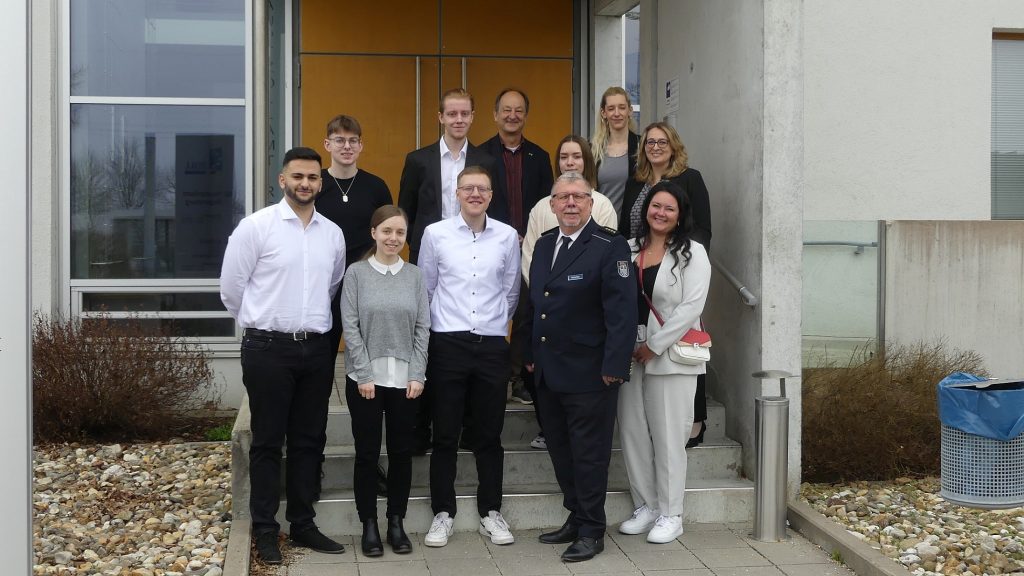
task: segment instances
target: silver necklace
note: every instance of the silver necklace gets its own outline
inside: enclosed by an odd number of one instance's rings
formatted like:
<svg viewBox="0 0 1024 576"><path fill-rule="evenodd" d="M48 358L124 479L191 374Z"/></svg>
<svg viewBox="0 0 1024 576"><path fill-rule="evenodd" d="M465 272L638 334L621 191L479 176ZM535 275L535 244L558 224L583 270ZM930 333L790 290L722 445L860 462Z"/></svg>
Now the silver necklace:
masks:
<svg viewBox="0 0 1024 576"><path fill-rule="evenodd" d="M342 199L344 203L349 202L348 195L351 189L354 184L358 171L353 176L347 189L342 189L339 180L332 174L328 171L332 178L335 182L342 194Z"/></svg>

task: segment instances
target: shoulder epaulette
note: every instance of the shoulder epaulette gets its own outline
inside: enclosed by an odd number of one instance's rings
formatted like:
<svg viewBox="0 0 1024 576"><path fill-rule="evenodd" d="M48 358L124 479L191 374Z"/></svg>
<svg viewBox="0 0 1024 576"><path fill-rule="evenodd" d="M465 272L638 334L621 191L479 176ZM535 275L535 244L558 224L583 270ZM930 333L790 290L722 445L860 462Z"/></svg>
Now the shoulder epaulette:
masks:
<svg viewBox="0 0 1024 576"><path fill-rule="evenodd" d="M600 225L599 230L611 236L619 235L619 233L617 229L606 226L601 226Z"/></svg>
<svg viewBox="0 0 1024 576"><path fill-rule="evenodd" d="M541 237L556 233L559 229L558 225L554 227L545 231L541 234Z"/></svg>

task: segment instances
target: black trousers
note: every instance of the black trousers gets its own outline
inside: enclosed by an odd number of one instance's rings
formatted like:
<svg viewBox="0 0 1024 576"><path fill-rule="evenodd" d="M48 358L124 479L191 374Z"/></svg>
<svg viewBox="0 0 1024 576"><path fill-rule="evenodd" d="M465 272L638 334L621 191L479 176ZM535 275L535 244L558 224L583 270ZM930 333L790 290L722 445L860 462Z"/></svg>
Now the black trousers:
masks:
<svg viewBox="0 0 1024 576"><path fill-rule="evenodd" d="M302 341L246 336L242 340L241 359L244 385L247 391L251 416L252 444L250 450L250 506L253 534L275 533L281 529L275 518L281 497L281 449L286 443L288 456L285 473L286 517L294 533L314 526L313 498L322 451L320 438L326 424L329 398L332 389L333 355L329 338Z"/></svg>
<svg viewBox="0 0 1024 576"><path fill-rule="evenodd" d="M355 445L354 488L357 510L361 521L371 518L377 518L377 464L381 452L382 426L386 417L386 442L389 465L387 479L387 516L397 515L404 518L407 510L411 481L411 460L414 438L414 419L419 399L406 399L406 389L376 386L374 399L366 399L359 395L357 381L346 377L346 399L350 410L352 430Z"/></svg>
<svg viewBox="0 0 1024 576"><path fill-rule="evenodd" d="M582 536L597 538L604 535L606 527L605 505L613 432L617 409L618 385L612 385L596 392L564 393L552 391L543 380L537 383L541 421L557 480L563 493L563 505L570 513Z"/></svg>
<svg viewBox="0 0 1024 576"><path fill-rule="evenodd" d="M694 402L694 423L698 423L707 420L706 384L706 374L699 374L697 380L697 385Z"/></svg>
<svg viewBox="0 0 1024 576"><path fill-rule="evenodd" d="M512 376L519 376L523 381L525 387L530 394L534 401L533 405L536 419L540 423L539 409L533 373L525 369L524 355L526 350L531 344L531 333L529 320L533 313L533 307L530 298L523 297L519 299L518 305L513 317L512 329L510 336L510 352L511 372ZM525 278L523 280L521 286L526 286Z"/></svg>
<svg viewBox="0 0 1024 576"><path fill-rule="evenodd" d="M430 492L434 514L444 511L454 518L456 514L456 495L454 486L457 472L457 452L464 421L464 411L470 411L466 421L468 440L475 457L479 485L477 492L478 513L482 517L492 510L501 511L503 472L503 449L500 436L503 426L508 367L508 344L502 336L471 337L466 333L441 333L431 332L428 350L427 386L432 387L433 445L430 462Z"/></svg>

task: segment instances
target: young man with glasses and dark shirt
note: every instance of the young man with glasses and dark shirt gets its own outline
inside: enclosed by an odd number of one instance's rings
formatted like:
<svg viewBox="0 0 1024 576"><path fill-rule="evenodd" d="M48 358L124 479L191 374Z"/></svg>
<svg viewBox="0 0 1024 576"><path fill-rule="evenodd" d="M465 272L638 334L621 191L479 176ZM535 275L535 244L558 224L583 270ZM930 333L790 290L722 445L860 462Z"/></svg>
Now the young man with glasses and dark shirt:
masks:
<svg viewBox="0 0 1024 576"><path fill-rule="evenodd" d="M357 263L374 243L369 233L371 216L378 207L394 203L388 186L381 178L358 167L357 163L364 146L361 125L354 117L342 114L334 117L327 123L324 147L330 156L330 166L322 170L322 190L316 201L316 210L341 228L346 242L346 263ZM333 350L338 351L342 336L342 326L340 314L340 288L331 303L332 327L329 336ZM321 438L321 450L326 446L326 426ZM320 481L318 480L316 498L320 497ZM383 469L378 468L383 479ZM321 470L318 477L322 475L322 457Z"/></svg>
<svg viewBox="0 0 1024 576"><path fill-rule="evenodd" d="M500 512L503 477L503 449L501 444L510 348L505 338L508 324L516 307L521 276L519 239L515 229L487 216L487 210L494 200L491 179L484 168L470 165L458 176L456 190L460 210L454 216L428 226L423 234L419 262L430 303L431 331L428 349L427 386L433 393L432 415L434 430L430 468L430 491L434 519L424 542L429 547L445 546L452 532L456 508L455 482L457 469L457 452L465 414L469 444L475 458L478 480L477 505L480 521L478 530L496 544L511 544L515 540Z"/></svg>

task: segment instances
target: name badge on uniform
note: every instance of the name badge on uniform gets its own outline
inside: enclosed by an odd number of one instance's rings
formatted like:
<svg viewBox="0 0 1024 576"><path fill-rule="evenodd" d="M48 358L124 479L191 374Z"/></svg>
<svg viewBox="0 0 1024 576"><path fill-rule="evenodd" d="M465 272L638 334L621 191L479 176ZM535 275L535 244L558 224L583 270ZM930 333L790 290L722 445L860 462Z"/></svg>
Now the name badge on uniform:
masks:
<svg viewBox="0 0 1024 576"><path fill-rule="evenodd" d="M621 278L629 278L629 261L617 261L617 271Z"/></svg>
<svg viewBox="0 0 1024 576"><path fill-rule="evenodd" d="M568 282L569 281L574 281L583 280L583 274L572 274L567 277Z"/></svg>

